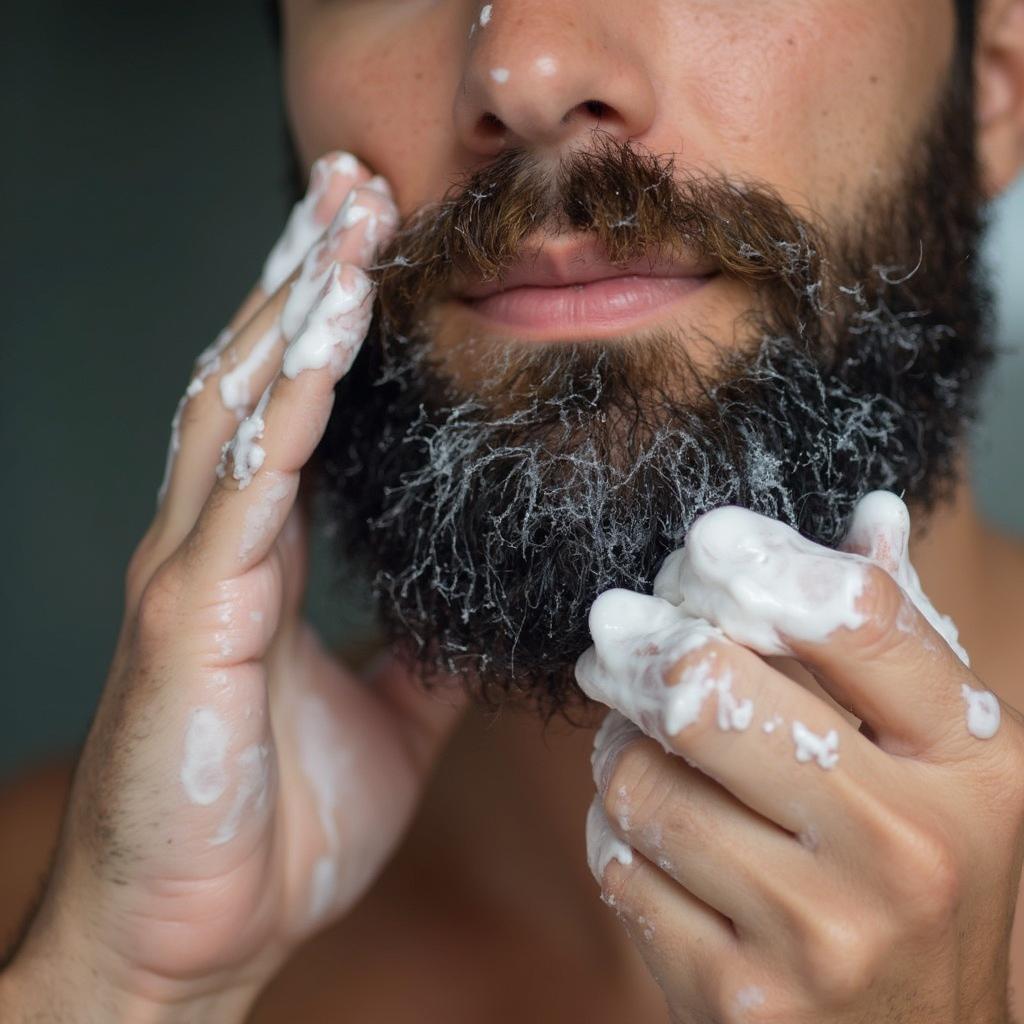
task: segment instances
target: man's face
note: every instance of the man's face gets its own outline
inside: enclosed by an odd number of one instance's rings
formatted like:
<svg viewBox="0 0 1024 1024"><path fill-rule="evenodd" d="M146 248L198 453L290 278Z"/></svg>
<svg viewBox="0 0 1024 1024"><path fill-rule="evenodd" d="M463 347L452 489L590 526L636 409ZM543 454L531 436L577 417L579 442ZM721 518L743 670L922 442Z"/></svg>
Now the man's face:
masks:
<svg viewBox="0 0 1024 1024"><path fill-rule="evenodd" d="M956 28L952 5L926 0L735 2L684 0L638 4L512 0L485 5L443 0L289 2L284 7L286 86L296 144L305 164L327 149L348 148L389 180L411 226L381 274L383 319L342 394L322 449L353 547L369 553L386 619L442 662L470 669L500 698L511 689L551 711L572 698L571 659L586 644L585 608L608 585L643 587L701 510L728 502L748 504L830 543L863 490L886 486L929 500L949 473L953 443L986 351L977 342L977 296L965 271L977 236L969 96L951 87ZM511 286L595 270L621 276L602 288L541 290ZM413 214L447 196L454 201L417 222Z"/></svg>
<svg viewBox="0 0 1024 1024"><path fill-rule="evenodd" d="M488 162L505 147L521 145L554 164L571 146L584 144L593 124L660 153L678 153L687 169L713 171L771 183L795 208L812 208L830 220L854 216L865 193L887 182L900 169L910 135L932 111L949 71L957 35L953 5L945 0L678 0L496 0L485 27L479 24L483 5L472 0L284 0L285 82L289 115L300 157L307 167L317 155L337 147L355 152L392 183L403 215L444 194L453 179ZM720 303L709 293L699 300L701 315ZM604 110L583 106L596 100Z"/></svg>

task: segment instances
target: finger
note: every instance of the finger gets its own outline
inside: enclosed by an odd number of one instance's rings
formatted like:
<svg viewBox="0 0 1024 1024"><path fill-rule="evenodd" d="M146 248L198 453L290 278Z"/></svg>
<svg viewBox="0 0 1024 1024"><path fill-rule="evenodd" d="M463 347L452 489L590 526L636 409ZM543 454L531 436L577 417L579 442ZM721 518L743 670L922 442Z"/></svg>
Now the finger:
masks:
<svg viewBox="0 0 1024 1024"><path fill-rule="evenodd" d="M832 707L703 621L690 619L663 599L612 590L598 598L591 611L590 624L594 645L577 661L576 679L587 696L619 711L670 752L688 759L750 808L793 834L848 826L841 821L858 788L883 774L882 755Z"/></svg>
<svg viewBox="0 0 1024 1024"><path fill-rule="evenodd" d="M219 370L226 353L236 363L239 357L238 346L233 344L236 336L264 306L268 300L296 270L306 253L322 234L352 189L370 181L370 172L349 153L329 153L313 163L306 195L292 210L282 234L268 256L259 282L244 300L227 327L198 358L189 384L177 407L173 418L163 480L158 491L158 504L162 507L181 444L180 431L183 414L190 401L204 389L207 379Z"/></svg>
<svg viewBox="0 0 1024 1024"><path fill-rule="evenodd" d="M301 469L311 455L325 427L334 401L334 385L348 368L368 328L372 307L372 285L364 271L350 264L342 265L331 266L318 298L284 355L283 369L226 446L218 472L220 479L205 505L190 540L198 576L210 582L244 572L265 558L294 502Z"/></svg>
<svg viewBox="0 0 1024 1024"><path fill-rule="evenodd" d="M968 654L959 642L957 628L950 617L941 614L923 592L918 575L910 561L909 552L911 525L909 510L902 500L890 492L878 491L867 495L857 505L846 537L840 546L841 550L861 555L884 569L901 587L927 622L965 664L970 665Z"/></svg>
<svg viewBox="0 0 1024 1024"><path fill-rule="evenodd" d="M706 514L691 528L684 550L673 557L671 571L683 610L713 622L733 640L766 655L795 655L816 673L825 690L867 724L875 736L890 747L920 747L948 735L952 723L963 719L960 692L964 667L889 573L859 555L834 551L809 542L787 526L742 509L726 508Z"/></svg>
<svg viewBox="0 0 1024 1024"><path fill-rule="evenodd" d="M594 754L595 779L607 818L618 836L702 902L731 920L739 932L766 937L778 932L780 921L799 918L801 894L806 892L809 873L816 870L813 855L788 832L750 810L703 773L667 753L612 711L595 737Z"/></svg>
<svg viewBox="0 0 1024 1024"><path fill-rule="evenodd" d="M183 537L192 526L212 488L222 448L254 405L253 395L262 394L280 367L283 349L297 335L326 278L328 270L334 263L368 262L374 248L393 230L398 216L385 185L356 187L348 196L329 225L325 237L315 244L292 279L274 295L237 337L223 357L222 372L214 374L188 407L182 426L181 449L165 503L171 539Z"/></svg>
<svg viewBox="0 0 1024 1024"><path fill-rule="evenodd" d="M687 994L699 1000L702 994L701 980L714 975L716 965L732 955L737 946L730 921L683 888L638 853L625 854L606 817L599 799L595 797L587 816L587 853L591 870L600 886L604 902L613 908L626 926L656 980L672 979L678 997L680 965L686 965L688 977L692 979L694 990Z"/></svg>

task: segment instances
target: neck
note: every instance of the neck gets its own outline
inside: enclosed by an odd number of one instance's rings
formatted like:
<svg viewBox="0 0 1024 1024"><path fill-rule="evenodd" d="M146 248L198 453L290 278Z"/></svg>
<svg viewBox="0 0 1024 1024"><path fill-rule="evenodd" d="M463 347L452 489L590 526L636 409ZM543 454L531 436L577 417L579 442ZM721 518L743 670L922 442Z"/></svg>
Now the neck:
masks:
<svg viewBox="0 0 1024 1024"><path fill-rule="evenodd" d="M437 791L445 793L443 807L438 807L446 848L482 904L499 906L505 916L528 915L537 929L569 948L587 947L589 962L602 964L607 972L626 974L635 988L643 988L645 973L631 953L622 929L601 904L585 861L584 818L594 792L589 760L593 729L575 729L558 721L545 728L533 715L504 711L490 715L475 710L461 731L443 765ZM1017 681L1013 622L1024 599L1024 550L983 523L967 484L960 485L951 503L942 507L925 523L918 522L911 553L926 592L941 611L954 617L979 677L1010 703L1024 708L1024 682Z"/></svg>

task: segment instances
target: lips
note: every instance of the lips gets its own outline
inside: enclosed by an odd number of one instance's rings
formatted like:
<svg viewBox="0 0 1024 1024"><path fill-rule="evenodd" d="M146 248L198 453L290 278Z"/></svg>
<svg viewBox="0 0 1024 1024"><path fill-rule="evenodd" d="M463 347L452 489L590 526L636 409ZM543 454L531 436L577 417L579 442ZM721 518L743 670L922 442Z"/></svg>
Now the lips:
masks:
<svg viewBox="0 0 1024 1024"><path fill-rule="evenodd" d="M471 312L494 324L530 332L601 332L619 330L647 319L657 311L688 296L708 283L716 273L713 264L644 258L624 264L612 264L591 244L547 244L534 255L510 267L499 280L462 283L453 291Z"/></svg>
<svg viewBox="0 0 1024 1024"><path fill-rule="evenodd" d="M686 263L676 260L641 258L622 264L614 264L608 261L596 247L588 243L556 243L546 245L535 255L520 261L502 273L500 280L466 283L454 289L458 297L469 300L487 298L500 292L521 288L553 288L579 286L613 278L645 277L650 278L701 278L709 276L717 269L710 263Z"/></svg>

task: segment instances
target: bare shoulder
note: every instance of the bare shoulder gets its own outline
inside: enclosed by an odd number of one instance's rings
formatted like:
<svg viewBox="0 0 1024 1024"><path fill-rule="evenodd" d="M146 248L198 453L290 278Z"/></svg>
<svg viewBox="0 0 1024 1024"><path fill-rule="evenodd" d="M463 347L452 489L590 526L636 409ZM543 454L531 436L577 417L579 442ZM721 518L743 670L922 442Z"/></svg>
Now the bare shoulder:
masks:
<svg viewBox="0 0 1024 1024"><path fill-rule="evenodd" d="M38 896L51 860L74 767L72 758L52 761L18 775L0 785L0 948L7 948Z"/></svg>

